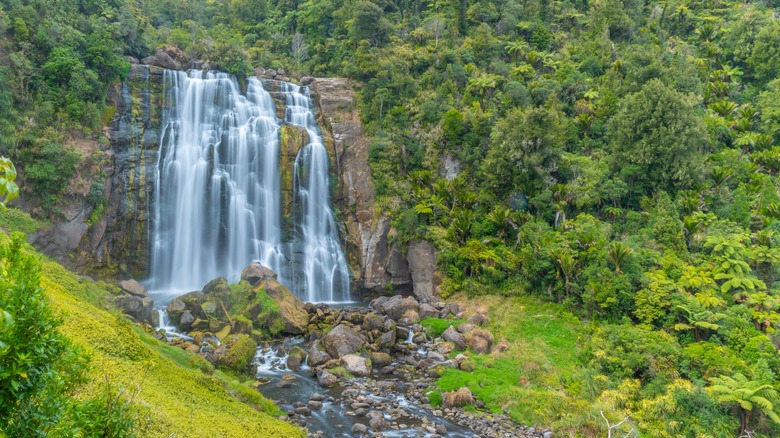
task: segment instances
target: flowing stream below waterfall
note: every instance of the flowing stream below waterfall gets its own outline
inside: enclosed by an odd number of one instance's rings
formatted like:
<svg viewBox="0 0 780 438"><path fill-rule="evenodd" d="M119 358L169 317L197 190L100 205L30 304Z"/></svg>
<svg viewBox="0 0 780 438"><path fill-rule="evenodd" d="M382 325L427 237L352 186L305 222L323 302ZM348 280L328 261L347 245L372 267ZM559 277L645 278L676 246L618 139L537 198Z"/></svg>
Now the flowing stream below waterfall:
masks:
<svg viewBox="0 0 780 438"><path fill-rule="evenodd" d="M363 424L369 431L372 412L378 412L388 427L380 432L386 437L419 437L444 436L456 438L474 436L472 431L439 415L434 415L435 409L428 409L408 392L419 392L418 381L405 379L403 375L383 375L375 373L369 378L349 378L341 380L341 384L330 388L321 386L310 368L304 364L299 371L288 370L286 349L304 342L303 338L292 338L283 343L267 344L258 349L256 359L258 367L257 378L264 383L259 389L268 398L273 400L285 411L291 414L305 412L311 415L297 415L300 424L307 428L310 436L339 437L353 436L352 429L355 424ZM418 355L425 356L425 346L419 346Z"/></svg>

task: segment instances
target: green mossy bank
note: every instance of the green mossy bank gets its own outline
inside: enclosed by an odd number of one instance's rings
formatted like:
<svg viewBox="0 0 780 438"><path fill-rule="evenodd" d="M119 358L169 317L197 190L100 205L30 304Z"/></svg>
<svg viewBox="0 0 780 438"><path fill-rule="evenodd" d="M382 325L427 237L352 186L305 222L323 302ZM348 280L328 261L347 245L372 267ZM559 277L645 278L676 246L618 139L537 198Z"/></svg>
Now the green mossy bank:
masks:
<svg viewBox="0 0 780 438"><path fill-rule="evenodd" d="M155 339L118 314L97 306L109 293L110 286L75 276L56 263L39 256L42 264L41 283L53 309L62 319L60 330L74 345L81 347L90 358L87 384L79 387L75 395L79 399L87 399L99 394L101 387L107 380L116 387L124 390L136 413L134 429L135 436L152 437L184 436L189 437L243 437L252 436L275 437L301 437L305 434L298 428L277 418L281 413L272 402L264 398L247 383L241 383L211 367L195 355L167 345ZM7 244L9 238L6 232L0 231L0 244ZM28 247L24 251L34 251Z"/></svg>

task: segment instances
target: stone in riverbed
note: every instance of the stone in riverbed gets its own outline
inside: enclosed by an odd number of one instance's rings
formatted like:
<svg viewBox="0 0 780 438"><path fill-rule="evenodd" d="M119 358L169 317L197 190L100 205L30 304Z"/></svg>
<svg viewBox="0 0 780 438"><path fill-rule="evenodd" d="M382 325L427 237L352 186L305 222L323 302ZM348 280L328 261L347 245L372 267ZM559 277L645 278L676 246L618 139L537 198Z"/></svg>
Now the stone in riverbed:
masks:
<svg viewBox="0 0 780 438"><path fill-rule="evenodd" d="M254 357L257 346L255 342L248 336L243 334L238 334L229 336L214 352L214 362L222 367L241 372L246 370Z"/></svg>
<svg viewBox="0 0 780 438"><path fill-rule="evenodd" d="M321 401L318 401L310 400L307 405L308 408L312 410L318 410L322 408L323 404Z"/></svg>
<svg viewBox="0 0 780 438"><path fill-rule="evenodd" d="M351 429L351 433L354 435L363 435L367 433L368 429L366 425L359 423L357 423L353 425Z"/></svg>
<svg viewBox="0 0 780 438"><path fill-rule="evenodd" d="M385 333L380 336L378 343L381 348L389 348L393 346L396 342L396 330L393 329Z"/></svg>
<svg viewBox="0 0 780 438"><path fill-rule="evenodd" d="M371 355L371 360L372 366L379 368L391 364L393 360L392 356L386 353L382 352L372 352Z"/></svg>
<svg viewBox="0 0 780 438"><path fill-rule="evenodd" d="M306 352L298 346L293 346L288 353L287 364L287 368L297 372L299 371L303 361L306 356Z"/></svg>
<svg viewBox="0 0 780 438"><path fill-rule="evenodd" d="M315 341L309 351L308 358L308 365L313 368L324 364L333 359L327 352L323 350L320 344L320 341Z"/></svg>
<svg viewBox="0 0 780 438"><path fill-rule="evenodd" d="M460 333L456 331L454 327L451 325L441 336L445 341L452 342L458 349L462 349L466 346L467 342L465 337Z"/></svg>
<svg viewBox="0 0 780 438"><path fill-rule="evenodd" d="M369 426L376 432L378 432L387 429L389 426L387 422L380 416L376 416L372 418L371 418L369 422Z"/></svg>
<svg viewBox="0 0 780 438"><path fill-rule="evenodd" d="M347 372L358 377L368 377L370 374L371 368L369 360L360 356L351 354L348 354L341 357L341 364Z"/></svg>
<svg viewBox="0 0 780 438"><path fill-rule="evenodd" d="M317 372L318 381L321 386L328 387L333 386L338 383L338 377L331 373L325 369L319 369Z"/></svg>
<svg viewBox="0 0 780 438"><path fill-rule="evenodd" d="M183 313L187 310L184 302L177 298L176 297L167 307L167 311L170 322L174 325L178 325L181 317Z"/></svg>
<svg viewBox="0 0 780 438"><path fill-rule="evenodd" d="M341 324L330 331L322 340L322 344L327 352L331 357L338 358L348 354L352 354L359 351L365 344L365 339L348 326Z"/></svg>

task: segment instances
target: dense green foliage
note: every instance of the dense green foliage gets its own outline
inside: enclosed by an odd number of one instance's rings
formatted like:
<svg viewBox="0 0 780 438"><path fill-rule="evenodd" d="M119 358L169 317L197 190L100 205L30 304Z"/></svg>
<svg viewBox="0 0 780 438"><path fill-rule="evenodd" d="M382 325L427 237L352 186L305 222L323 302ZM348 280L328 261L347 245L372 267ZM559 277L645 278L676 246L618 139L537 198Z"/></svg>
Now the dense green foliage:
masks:
<svg viewBox="0 0 780 438"><path fill-rule="evenodd" d="M345 75L360 83L359 108L371 139L370 160L379 208L392 216L394 244L428 238L439 250L444 293L523 295L558 303L591 324L578 359L583 388L559 394L535 392L525 400L575 396L603 408L611 419L632 415L627 425L652 436L724 436L749 429L765 435L780 435L774 412L780 380L777 326L780 322L780 286L777 282L780 199L777 190L780 165L780 28L776 20L777 1L643 2L623 1L433 1L311 0L292 2L246 0L78 1L18 0L2 2L0 29L6 36L0 48L0 152L15 159L45 204L53 204L66 185L78 160L68 146L68 135L100 136L106 86L126 72L125 55L144 57L160 44L169 44L241 76L257 66L284 68L294 74ZM603 426L591 412L570 407L555 412L539 407L538 422L596 435ZM459 163L460 175L452 180L440 177L443 158ZM749 411L727 392L740 390L762 407Z"/></svg>
<svg viewBox="0 0 780 438"><path fill-rule="evenodd" d="M16 234L11 242L0 247L0 296L3 307L0 322L0 414L4 419L0 431L10 436L72 436L76 435L117 437L130 436L134 417L125 399L109 381L95 397L82 401L76 399L75 390L86 381L88 357L56 329L62 323L55 316L40 286L40 264L33 256L22 251L23 234Z"/></svg>

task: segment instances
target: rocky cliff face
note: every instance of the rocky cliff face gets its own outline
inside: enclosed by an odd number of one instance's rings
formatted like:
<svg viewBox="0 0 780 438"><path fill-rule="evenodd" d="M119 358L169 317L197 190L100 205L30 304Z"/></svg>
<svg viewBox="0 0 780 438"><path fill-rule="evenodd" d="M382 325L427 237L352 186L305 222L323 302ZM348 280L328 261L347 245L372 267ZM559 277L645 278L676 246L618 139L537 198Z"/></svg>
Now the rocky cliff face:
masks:
<svg viewBox="0 0 780 438"><path fill-rule="evenodd" d="M160 132L163 107L163 68L154 66L133 64L126 81L110 90L109 101L117 111L107 130L110 141L104 194L108 200L105 213L90 226L87 222L91 208L73 208L73 217L53 227L39 242L52 254L75 254L76 265L91 270L107 268L135 278L143 278L147 275L149 254L150 216L154 210L153 190L160 140ZM388 243L389 219L378 214L374 207L374 190L368 165L368 141L357 113L352 85L349 80L336 78L303 78L301 83L310 87L326 147L331 157L331 169L337 182L333 198L341 225L345 250L354 276L353 289L359 293L363 291L385 291L389 285L396 287L410 285L412 280L408 264L401 250ZM305 130L291 126L283 126L281 131L282 161L281 171L284 213L289 216L292 199L292 172L297 151L308 142ZM265 75L264 84L275 99L280 116L284 114L285 100L279 91L278 73L272 78Z"/></svg>
<svg viewBox="0 0 780 438"><path fill-rule="evenodd" d="M389 219L378 214L374 206L374 189L368 164L368 153L369 141L364 132L356 108L352 86L348 80L339 78L319 78L313 80L311 87L314 99L319 111L320 123L327 131L326 140L332 148L338 180L338 189L335 202L340 211L340 218L346 229L346 244L347 256L355 278L354 284L365 290L376 291L386 290L388 286L405 286L411 283L408 265L400 249L388 243Z"/></svg>

